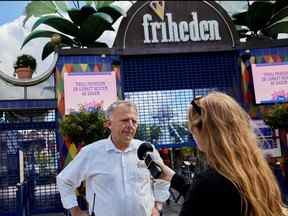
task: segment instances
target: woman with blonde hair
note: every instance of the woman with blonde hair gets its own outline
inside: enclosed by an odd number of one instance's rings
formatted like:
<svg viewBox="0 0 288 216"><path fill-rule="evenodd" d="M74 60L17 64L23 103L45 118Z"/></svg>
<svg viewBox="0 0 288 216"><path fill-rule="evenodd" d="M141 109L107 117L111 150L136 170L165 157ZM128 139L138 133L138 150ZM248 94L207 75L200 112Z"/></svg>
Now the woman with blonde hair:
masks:
<svg viewBox="0 0 288 216"><path fill-rule="evenodd" d="M184 179L168 167L161 163L163 171L161 178L165 180L171 181L171 187L177 190L185 196L185 200L182 207L180 215L183 216L189 215L198 216L213 215L218 216L278 216L287 215L284 210L280 192L276 180L257 143L255 134L249 116L233 98L223 93L217 92L212 92L204 97L197 97L191 103L188 113L188 120L189 128L196 142L199 149L205 154L209 168L195 177L192 185L186 185Z"/></svg>

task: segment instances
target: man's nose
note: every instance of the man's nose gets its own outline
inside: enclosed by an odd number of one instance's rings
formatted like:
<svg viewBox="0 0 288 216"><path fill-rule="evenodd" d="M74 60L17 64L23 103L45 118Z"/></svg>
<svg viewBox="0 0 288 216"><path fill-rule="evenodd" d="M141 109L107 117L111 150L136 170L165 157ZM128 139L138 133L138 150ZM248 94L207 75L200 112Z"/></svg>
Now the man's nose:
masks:
<svg viewBox="0 0 288 216"><path fill-rule="evenodd" d="M128 120L128 125L131 127L135 127L134 121L132 120Z"/></svg>

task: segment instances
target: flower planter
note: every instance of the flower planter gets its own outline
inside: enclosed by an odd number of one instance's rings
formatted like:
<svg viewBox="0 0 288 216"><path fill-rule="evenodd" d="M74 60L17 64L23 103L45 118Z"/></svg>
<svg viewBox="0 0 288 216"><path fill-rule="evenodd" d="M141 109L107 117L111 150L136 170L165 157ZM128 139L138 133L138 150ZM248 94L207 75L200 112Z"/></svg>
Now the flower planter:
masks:
<svg viewBox="0 0 288 216"><path fill-rule="evenodd" d="M15 71L15 72L17 75L18 79L30 79L32 78L32 74L33 72L31 68L29 67L22 67L24 68L20 67L22 68L17 68Z"/></svg>

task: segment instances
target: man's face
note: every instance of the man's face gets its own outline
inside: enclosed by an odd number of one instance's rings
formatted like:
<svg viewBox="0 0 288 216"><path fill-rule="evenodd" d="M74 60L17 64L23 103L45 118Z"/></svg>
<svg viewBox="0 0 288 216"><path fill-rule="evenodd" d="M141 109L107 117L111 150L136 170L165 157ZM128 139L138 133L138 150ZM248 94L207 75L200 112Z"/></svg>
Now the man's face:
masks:
<svg viewBox="0 0 288 216"><path fill-rule="evenodd" d="M109 127L111 131L112 141L113 139L114 144L119 145L129 145L131 141L134 137L137 129L138 123L138 115L135 109L124 104L121 104L113 111L112 116L109 122Z"/></svg>

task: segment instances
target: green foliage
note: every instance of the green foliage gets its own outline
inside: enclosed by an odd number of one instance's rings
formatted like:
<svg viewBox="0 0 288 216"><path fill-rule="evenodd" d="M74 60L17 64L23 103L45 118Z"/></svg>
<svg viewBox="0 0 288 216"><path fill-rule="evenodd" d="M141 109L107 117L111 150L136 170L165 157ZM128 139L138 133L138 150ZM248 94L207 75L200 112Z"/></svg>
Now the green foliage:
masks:
<svg viewBox="0 0 288 216"><path fill-rule="evenodd" d="M288 19L287 21L288 13L288 1L284 0L280 0L278 1L256 1L252 2L249 6L247 11L236 14L232 16L234 24L235 24L241 39L247 37L247 40L250 40L254 38L261 38L276 39L279 33L288 33ZM245 26L244 30L241 26Z"/></svg>
<svg viewBox="0 0 288 216"><path fill-rule="evenodd" d="M45 14L52 14L57 12L57 9L55 4L51 1L31 1L25 8L25 12L26 16L23 22L23 26L25 26L26 23L30 17L35 16L33 17L38 17Z"/></svg>
<svg viewBox="0 0 288 216"><path fill-rule="evenodd" d="M94 1L88 0L84 1L86 2L86 5L91 6L92 5Z"/></svg>
<svg viewBox="0 0 288 216"><path fill-rule="evenodd" d="M98 42L97 41L105 31L114 31L112 25L125 13L119 6L111 5L114 1L86 1L83 7L83 2L77 1L72 1L75 7L76 8L69 8L65 1L32 1L26 6L25 10L26 16L23 23L23 26L31 16L39 17L34 24L30 33L24 40L21 49L31 40L44 37L50 38L50 41L46 43L42 51L42 61L52 53L53 53L56 47L107 47L107 44ZM43 24L48 26L58 31L37 30L38 27ZM70 19L67 19L67 14ZM80 8L80 2L82 5ZM66 13L66 16L62 15Z"/></svg>
<svg viewBox="0 0 288 216"><path fill-rule="evenodd" d="M288 104L284 104L278 105L278 104L271 107L268 112L263 113L263 118L266 124L275 129L284 128L288 128Z"/></svg>
<svg viewBox="0 0 288 216"><path fill-rule="evenodd" d="M104 31L109 30L113 30L112 26L111 25L113 21L111 16L101 12L90 15L80 26L81 31L79 33L79 40L85 45L94 41L101 36Z"/></svg>
<svg viewBox="0 0 288 216"><path fill-rule="evenodd" d="M67 12L68 10L68 9L67 5L65 1L54 1L54 3L58 9L59 8L62 12Z"/></svg>
<svg viewBox="0 0 288 216"><path fill-rule="evenodd" d="M193 156L194 155L196 150L194 149L196 148L188 147L181 147L181 153L185 155L186 155L190 156L188 155Z"/></svg>
<svg viewBox="0 0 288 216"><path fill-rule="evenodd" d="M42 55L42 59L44 59L48 56L53 52L54 52L54 47L52 42L47 42L44 47L43 50Z"/></svg>
<svg viewBox="0 0 288 216"><path fill-rule="evenodd" d="M146 126L147 128L146 124L139 124L136 132L135 137L136 139L145 140L146 138Z"/></svg>
<svg viewBox="0 0 288 216"><path fill-rule="evenodd" d="M154 124L152 125L144 124L140 124L138 127L135 137L136 138L141 140L145 140L152 143L157 143L158 140L161 134L161 130L160 127Z"/></svg>
<svg viewBox="0 0 288 216"><path fill-rule="evenodd" d="M15 70L16 69L22 67L30 67L34 73L35 70L37 65L36 60L33 56L27 54L23 54L19 56L18 56L14 65Z"/></svg>
<svg viewBox="0 0 288 216"><path fill-rule="evenodd" d="M153 144L154 143L158 141L161 134L161 130L159 126L155 125L153 125L149 128L150 134L150 138Z"/></svg>
<svg viewBox="0 0 288 216"><path fill-rule="evenodd" d="M43 24L47 24L59 31L60 31L65 34L70 35L77 37L78 35L79 34L77 25L76 25L70 21L61 17L53 15L49 15L40 18L36 21L32 27L32 31L40 25Z"/></svg>
<svg viewBox="0 0 288 216"><path fill-rule="evenodd" d="M108 14L112 17L112 24L114 24L118 19L119 18L123 15L122 9L119 7L115 5L106 5L108 4L104 5L100 8L98 8L97 12L100 12Z"/></svg>
<svg viewBox="0 0 288 216"><path fill-rule="evenodd" d="M113 1L94 1L97 9L111 5L112 2L113 4Z"/></svg>
<svg viewBox="0 0 288 216"><path fill-rule="evenodd" d="M43 30L37 30L32 32L25 38L25 39L23 43L21 48L23 48L25 45L26 44L31 40L35 38L42 37L52 38L55 34L55 32ZM64 43L69 45L73 45L75 42L68 37L67 37L64 35L57 33L57 34L61 36L61 43Z"/></svg>
<svg viewBox="0 0 288 216"><path fill-rule="evenodd" d="M60 132L63 137L67 137L77 146L81 144L86 145L98 140L108 137L109 133L109 129L103 126L106 120L105 116L105 112L100 108L92 108L94 109L89 109L89 111L82 109L78 112L72 113L68 115L64 116L64 117L60 122Z"/></svg>

